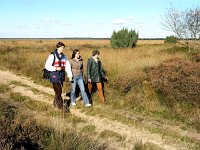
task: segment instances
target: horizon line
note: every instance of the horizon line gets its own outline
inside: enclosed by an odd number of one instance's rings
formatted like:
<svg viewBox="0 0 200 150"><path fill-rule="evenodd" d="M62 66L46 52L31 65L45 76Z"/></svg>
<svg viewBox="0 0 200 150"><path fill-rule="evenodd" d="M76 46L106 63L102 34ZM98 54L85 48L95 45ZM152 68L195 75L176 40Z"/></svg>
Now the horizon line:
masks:
<svg viewBox="0 0 200 150"><path fill-rule="evenodd" d="M9 38L11 37L6 38L0 37L0 39L84 39L82 40L87 39L95 39L93 40L97 39L101 40L102 39L110 40L112 38L101 38L87 37L68 37L54 38L29 38L21 37ZM138 38L138 40L162 40L166 38L164 38Z"/></svg>

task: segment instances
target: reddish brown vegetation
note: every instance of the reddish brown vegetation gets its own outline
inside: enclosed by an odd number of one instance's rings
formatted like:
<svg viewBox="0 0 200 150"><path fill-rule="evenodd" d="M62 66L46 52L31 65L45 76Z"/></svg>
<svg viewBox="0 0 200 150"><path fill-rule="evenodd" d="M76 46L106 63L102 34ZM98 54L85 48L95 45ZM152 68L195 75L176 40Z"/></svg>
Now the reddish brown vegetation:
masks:
<svg viewBox="0 0 200 150"><path fill-rule="evenodd" d="M172 101L176 102L188 102L192 104L196 104L200 105L200 62L185 61L178 59L172 59L166 61L162 63L157 67L152 68L148 73L148 75L152 84L152 85L155 89L155 91L164 97L165 97L165 103L169 104L167 100L171 100L170 105L174 103Z"/></svg>
<svg viewBox="0 0 200 150"><path fill-rule="evenodd" d="M137 85L137 86L142 84L142 83L146 78L146 74L143 72L128 72L118 77L117 82L115 82L115 86L122 92L126 93L130 91L131 90L133 86Z"/></svg>
<svg viewBox="0 0 200 150"><path fill-rule="evenodd" d="M200 62L200 54L197 54L193 56L193 60L197 62Z"/></svg>

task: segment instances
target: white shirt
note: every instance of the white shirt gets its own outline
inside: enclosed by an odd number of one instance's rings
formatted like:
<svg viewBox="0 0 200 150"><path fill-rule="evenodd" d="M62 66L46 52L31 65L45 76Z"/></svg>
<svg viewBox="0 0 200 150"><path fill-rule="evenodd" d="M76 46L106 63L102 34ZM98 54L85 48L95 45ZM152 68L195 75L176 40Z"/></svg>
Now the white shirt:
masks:
<svg viewBox="0 0 200 150"><path fill-rule="evenodd" d="M46 59L45 68L49 71L56 71L56 67L54 66L52 66L52 65L54 58L54 54L50 54L47 60ZM67 74L67 75L69 78L72 77L71 65L70 64L67 58L65 57L67 56L64 57L65 61L65 70ZM55 55L55 61L58 61L58 59Z"/></svg>

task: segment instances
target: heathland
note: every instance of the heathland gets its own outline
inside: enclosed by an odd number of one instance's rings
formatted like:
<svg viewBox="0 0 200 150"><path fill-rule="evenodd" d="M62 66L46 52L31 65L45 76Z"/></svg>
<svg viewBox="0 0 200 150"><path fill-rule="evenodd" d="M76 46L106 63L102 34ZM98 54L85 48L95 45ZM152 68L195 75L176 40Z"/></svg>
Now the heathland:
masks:
<svg viewBox="0 0 200 150"><path fill-rule="evenodd" d="M200 149L200 135L200 49L188 53L188 49L177 44L164 44L164 40L139 40L136 47L124 49L115 49L111 48L109 40L75 40L57 39L51 40L39 39L29 40L23 39L2 40L0 42L0 66L1 70L0 77L0 93L1 105L0 112L1 134L0 139L2 147L6 149L12 148L33 147L36 149L121 149ZM97 92L93 96L93 107L88 109L83 107L81 101L76 108L70 108L72 112L68 114L52 108L53 91L50 83L42 78L42 71L45 62L49 54L55 49L55 45L58 41L62 41L66 45L64 53L70 59L73 49L78 48L84 61L84 75L86 76L87 59L91 56L93 50L97 49L100 50L100 58L109 81L104 83L104 87L106 99L106 103L102 106L99 102ZM66 81L63 88L63 97L70 91L71 87L70 82Z"/></svg>

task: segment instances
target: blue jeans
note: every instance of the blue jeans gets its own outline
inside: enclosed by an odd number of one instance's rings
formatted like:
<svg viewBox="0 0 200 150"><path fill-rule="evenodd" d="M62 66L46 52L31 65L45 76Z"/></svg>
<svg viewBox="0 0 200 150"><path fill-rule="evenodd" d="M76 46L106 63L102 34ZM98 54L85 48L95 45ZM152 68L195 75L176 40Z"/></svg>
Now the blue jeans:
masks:
<svg viewBox="0 0 200 150"><path fill-rule="evenodd" d="M74 103L75 103L76 99L76 86L78 83L78 85L80 89L83 100L85 104L89 104L89 100L87 94L86 95L84 84L82 75L80 76L74 77L73 80L72 84L71 97L71 102Z"/></svg>

